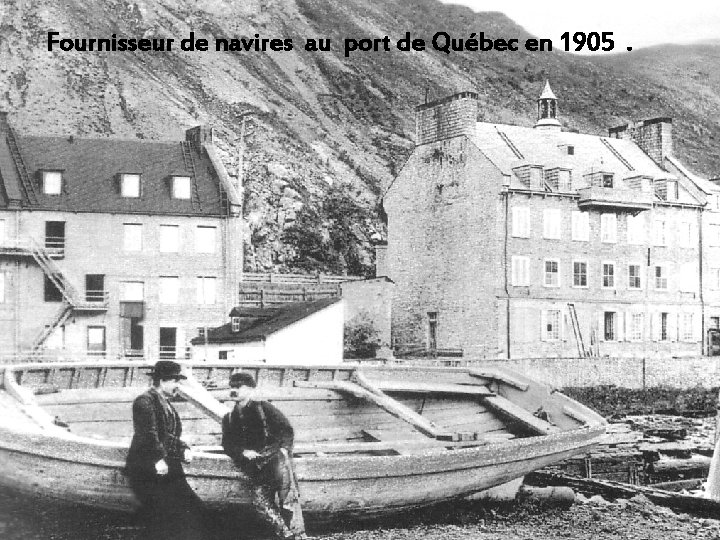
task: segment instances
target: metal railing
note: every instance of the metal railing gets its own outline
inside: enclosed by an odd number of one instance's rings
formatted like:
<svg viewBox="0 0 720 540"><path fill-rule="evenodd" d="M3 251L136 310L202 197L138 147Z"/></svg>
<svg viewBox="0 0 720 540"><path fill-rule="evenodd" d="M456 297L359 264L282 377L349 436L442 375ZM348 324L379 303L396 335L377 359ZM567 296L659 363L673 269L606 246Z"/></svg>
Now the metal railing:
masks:
<svg viewBox="0 0 720 540"><path fill-rule="evenodd" d="M85 301L92 303L107 303L109 300L109 292L104 290L86 290L85 295Z"/></svg>
<svg viewBox="0 0 720 540"><path fill-rule="evenodd" d="M361 276L342 276L338 275L308 274L288 274L266 273L242 273L241 281L252 282L277 283L312 284L317 283L340 283L350 281L356 281L366 279Z"/></svg>
<svg viewBox="0 0 720 540"><path fill-rule="evenodd" d="M50 257L63 258L65 254L65 236L46 236L45 238L44 247Z"/></svg>

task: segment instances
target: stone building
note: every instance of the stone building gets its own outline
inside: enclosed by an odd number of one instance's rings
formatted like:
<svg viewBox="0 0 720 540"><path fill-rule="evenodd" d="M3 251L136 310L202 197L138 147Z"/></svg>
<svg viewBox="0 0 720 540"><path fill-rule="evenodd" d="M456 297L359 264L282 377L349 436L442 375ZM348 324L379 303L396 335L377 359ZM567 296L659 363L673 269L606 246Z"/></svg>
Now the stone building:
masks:
<svg viewBox="0 0 720 540"><path fill-rule="evenodd" d="M720 326L720 191L715 184L690 173L672 154L672 120L656 118L610 129L607 137L562 130L557 98L547 84L537 102L537 124L527 127L478 122L478 95L469 91L416 107L416 149L385 193L383 202L388 218L388 246L378 275L387 275L396 283L393 304L393 336L396 346L423 346L429 349L461 349L466 357L512 357L600 355L698 355L706 351L708 330Z"/></svg>
<svg viewBox="0 0 720 540"><path fill-rule="evenodd" d="M8 123L6 113L0 113L0 352L15 356L24 354L61 356L70 360L87 354L118 358L184 358L190 341L202 327L219 325L235 303L242 264L239 186L233 185L215 151L212 128L198 127L187 131L185 141L163 142L18 135Z"/></svg>

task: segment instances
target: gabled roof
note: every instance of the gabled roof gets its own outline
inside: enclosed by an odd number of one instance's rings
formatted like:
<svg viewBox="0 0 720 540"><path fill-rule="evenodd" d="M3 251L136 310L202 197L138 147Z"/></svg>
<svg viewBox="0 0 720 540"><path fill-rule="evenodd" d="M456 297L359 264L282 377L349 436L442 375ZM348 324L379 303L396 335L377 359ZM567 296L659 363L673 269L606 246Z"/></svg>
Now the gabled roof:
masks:
<svg viewBox="0 0 720 540"><path fill-rule="evenodd" d="M35 188L38 203L31 208L73 212L101 212L219 216L224 214L218 175L203 149L193 146L191 150L200 205L189 200L172 198L170 180L171 175L192 176L184 158L181 142L155 142L139 140L96 139L23 136L16 136L17 144L30 180ZM10 159L0 159L0 207L7 205L10 193L22 193L14 162L9 153L0 151L0 157L7 154ZM120 173L141 174L141 198L121 198L118 177ZM43 170L61 170L63 177L63 188L61 195L48 195L43 193L41 175ZM0 143L4 150L9 149L3 132ZM23 206L29 206L29 202L23 193Z"/></svg>
<svg viewBox="0 0 720 540"><path fill-rule="evenodd" d="M571 132L553 131L541 131L526 127L478 122L476 126L474 141L477 146L504 174L512 177L511 187L522 188L522 183L514 176L513 169L523 164L540 165L546 168L555 166L569 169L575 178L580 178L592 168L600 168L613 173L619 178L643 175L659 178L667 178L673 176L663 170L632 141ZM568 155L567 145L573 146L573 155Z"/></svg>
<svg viewBox="0 0 720 540"><path fill-rule="evenodd" d="M208 330L207 343L244 343L264 340L269 336L328 307L341 301L341 298L327 298L310 302L299 302L284 304L270 308L256 308L236 307L231 311L230 317L240 317L240 331L232 332L231 323ZM194 345L201 345L206 342L204 338L196 337L190 342Z"/></svg>

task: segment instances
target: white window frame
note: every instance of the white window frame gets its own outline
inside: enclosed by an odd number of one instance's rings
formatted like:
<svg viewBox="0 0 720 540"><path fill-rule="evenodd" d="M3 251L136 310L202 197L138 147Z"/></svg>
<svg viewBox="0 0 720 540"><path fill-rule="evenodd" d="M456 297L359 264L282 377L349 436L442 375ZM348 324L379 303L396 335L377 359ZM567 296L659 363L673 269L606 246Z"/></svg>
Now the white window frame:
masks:
<svg viewBox="0 0 720 540"><path fill-rule="evenodd" d="M511 261L511 281L513 286L530 286L529 277L529 271L530 259L526 256L512 256Z"/></svg>
<svg viewBox="0 0 720 540"><path fill-rule="evenodd" d="M628 271L627 276L628 274L627 288L630 290L643 290L643 276L642 270L643 266L638 263L630 262L627 267ZM636 266L638 271L637 275L637 279L639 282L639 286L632 286L631 281L632 278L631 273L631 268Z"/></svg>
<svg viewBox="0 0 720 540"><path fill-rule="evenodd" d="M694 320L694 313L690 312L682 312L682 325L680 335L682 341L687 342L691 342L695 341Z"/></svg>
<svg viewBox="0 0 720 540"><path fill-rule="evenodd" d="M679 287L678 287L681 292L696 292L698 289L698 279L697 266L691 262L685 262L680 267L679 278L678 282Z"/></svg>
<svg viewBox="0 0 720 540"><path fill-rule="evenodd" d="M572 211L571 216L572 241L589 241L589 232L590 228L589 223L589 213L580 211Z"/></svg>
<svg viewBox="0 0 720 540"><path fill-rule="evenodd" d="M562 312L558 309L550 309L541 311L541 317L543 326L542 329L542 341L556 342L561 340L562 336ZM556 319L556 323L555 323L550 319Z"/></svg>
<svg viewBox="0 0 720 540"><path fill-rule="evenodd" d="M139 223L123 223L123 250L127 252L138 252L143 250L143 224Z"/></svg>
<svg viewBox="0 0 720 540"><path fill-rule="evenodd" d="M122 281L120 284L120 301L127 302L139 302L144 301L144 282L140 281Z"/></svg>
<svg viewBox="0 0 720 540"><path fill-rule="evenodd" d="M629 215L628 213L626 221L627 231L627 243L631 245L641 245L646 243L647 237L647 231L645 215L641 213L636 216Z"/></svg>
<svg viewBox="0 0 720 540"><path fill-rule="evenodd" d="M601 288L609 290L616 289L617 279L616 281L617 274L616 269L616 265L614 261L601 261L601 271L600 275L601 279ZM605 269L606 265L612 268L612 285L606 285L605 282L605 276L606 278Z"/></svg>
<svg viewBox="0 0 720 540"><path fill-rule="evenodd" d="M172 176L172 199L189 200L192 196L192 180L190 176L175 175L177 176Z"/></svg>
<svg viewBox="0 0 720 540"><path fill-rule="evenodd" d="M201 305L214 305L217 301L217 276L198 276L196 281L197 285L197 303Z"/></svg>
<svg viewBox="0 0 720 540"><path fill-rule="evenodd" d="M600 215L601 227L601 242L606 243L617 243L617 215L613 213L603 213Z"/></svg>
<svg viewBox="0 0 720 540"><path fill-rule="evenodd" d="M543 210L543 237L547 239L561 239L562 217L562 213L560 209L547 208Z"/></svg>
<svg viewBox="0 0 720 540"><path fill-rule="evenodd" d="M677 235L679 247L688 248L693 248L693 234L694 228L692 222L688 220L683 220L678 223Z"/></svg>
<svg viewBox="0 0 720 540"><path fill-rule="evenodd" d="M195 229L195 253L216 253L217 233L217 227L213 225L198 225ZM210 231L212 231L212 239L209 238Z"/></svg>
<svg viewBox="0 0 720 540"><path fill-rule="evenodd" d="M625 316L629 317L629 331L627 337L628 341L634 341L636 342L644 340L644 313L640 312L630 312Z"/></svg>
<svg viewBox="0 0 720 540"><path fill-rule="evenodd" d="M512 236L519 238L530 238L530 208L523 206L512 206Z"/></svg>
<svg viewBox="0 0 720 540"><path fill-rule="evenodd" d="M159 304L164 305L176 305L179 303L180 281L179 276L159 276L158 291Z"/></svg>
<svg viewBox="0 0 720 540"><path fill-rule="evenodd" d="M178 253L180 250L180 229L179 225L165 224L161 224L159 228L159 251L162 253Z"/></svg>
<svg viewBox="0 0 720 540"><path fill-rule="evenodd" d="M235 317L231 317L231 331L235 333L239 332L240 330L240 317L234 316Z"/></svg>
<svg viewBox="0 0 720 540"><path fill-rule="evenodd" d="M653 242L655 246L669 246L668 238L667 225L667 220L663 219L656 218L653 223L653 229L654 235Z"/></svg>
<svg viewBox="0 0 720 540"><path fill-rule="evenodd" d="M572 260L572 288L589 288L589 265L587 260ZM578 285L576 282L576 275L580 275L575 272L575 264L580 264L584 265L585 273L585 285Z"/></svg>
<svg viewBox="0 0 720 540"><path fill-rule="evenodd" d="M667 266L663 264L654 264L653 267L653 275L654 289L657 291L665 291L669 290L669 286L667 274ZM661 269L661 276L658 277L657 272L658 267ZM663 280L659 283L664 283L664 286L658 286L658 279Z"/></svg>
<svg viewBox="0 0 720 540"><path fill-rule="evenodd" d="M561 267L559 259L548 258L543 260L543 286L551 288L557 288L561 286ZM556 264L556 272L548 272L547 263ZM548 276L552 277L554 274L556 283L548 282Z"/></svg>
<svg viewBox="0 0 720 540"><path fill-rule="evenodd" d="M56 170L46 170L42 172L43 193L47 195L60 195L62 192L64 180L62 171Z"/></svg>
<svg viewBox="0 0 720 540"><path fill-rule="evenodd" d="M121 196L125 198L139 198L141 195L141 174L134 174L124 173L120 175L120 186Z"/></svg>

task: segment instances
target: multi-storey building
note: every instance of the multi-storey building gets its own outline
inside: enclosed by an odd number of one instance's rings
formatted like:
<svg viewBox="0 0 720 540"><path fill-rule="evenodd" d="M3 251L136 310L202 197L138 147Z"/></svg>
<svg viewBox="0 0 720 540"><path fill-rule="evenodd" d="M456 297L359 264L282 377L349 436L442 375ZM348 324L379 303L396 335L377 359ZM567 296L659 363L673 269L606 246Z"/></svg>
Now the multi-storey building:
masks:
<svg viewBox="0 0 720 540"><path fill-rule="evenodd" d="M185 141L165 142L18 135L8 123L6 113L0 113L0 351L11 354L60 354L68 359L85 354L119 357L183 357L190 339L198 335L198 329L221 324L235 302L242 263L242 238L239 187L231 182L215 150L212 128L199 127L188 130Z"/></svg>
<svg viewBox="0 0 720 540"><path fill-rule="evenodd" d="M423 344L430 349L459 348L469 357L575 356L586 353L605 355L698 355L706 349L707 330L720 322L720 191L714 183L689 173L672 154L672 120L661 117L610 129L608 138L563 130L558 118L558 102L548 83L538 101L538 120L533 128L478 122L478 95L467 92L416 107L416 149L386 192L383 201L388 218L388 244L383 273L396 283L393 305L393 333L396 344Z"/></svg>

